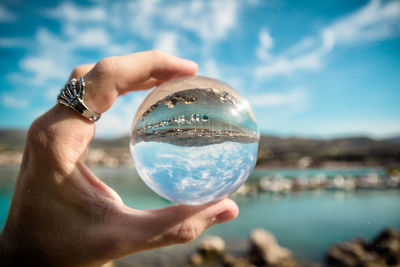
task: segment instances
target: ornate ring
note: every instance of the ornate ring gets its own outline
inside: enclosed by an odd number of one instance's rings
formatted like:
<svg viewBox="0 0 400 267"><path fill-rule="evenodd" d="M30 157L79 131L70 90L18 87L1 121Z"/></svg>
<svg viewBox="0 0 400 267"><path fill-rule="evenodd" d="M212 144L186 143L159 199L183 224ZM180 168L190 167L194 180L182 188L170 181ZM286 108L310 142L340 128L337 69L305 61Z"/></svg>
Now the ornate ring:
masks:
<svg viewBox="0 0 400 267"><path fill-rule="evenodd" d="M85 83L83 77L80 77L80 83L79 90L77 90L77 80L74 78L69 81L60 91L57 97L57 102L71 108L76 111L89 120L94 122L98 120L102 115L96 113L86 106L83 100L85 93Z"/></svg>

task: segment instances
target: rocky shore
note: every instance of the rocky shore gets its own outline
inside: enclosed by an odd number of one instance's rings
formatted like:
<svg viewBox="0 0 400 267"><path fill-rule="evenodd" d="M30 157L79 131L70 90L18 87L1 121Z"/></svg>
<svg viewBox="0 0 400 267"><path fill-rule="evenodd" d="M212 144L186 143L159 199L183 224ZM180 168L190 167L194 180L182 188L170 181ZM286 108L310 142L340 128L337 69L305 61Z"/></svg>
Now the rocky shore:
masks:
<svg viewBox="0 0 400 267"><path fill-rule="evenodd" d="M187 257L185 266L200 267L215 267L219 266L230 267L311 267L315 266L340 267L377 267L400 266L400 234L396 229L390 228L384 229L371 241L367 241L363 239L356 239L333 245L327 251L325 257L324 262L306 262L296 258L290 250L280 245L273 234L264 229L259 228L252 231L249 237L247 247L243 251L232 253L229 249L230 244L225 242L220 236L206 236L201 239L191 253ZM173 262L169 262L166 266L175 266ZM113 266L120 266L118 259ZM125 261L124 266L128 266Z"/></svg>
<svg viewBox="0 0 400 267"><path fill-rule="evenodd" d="M224 240L218 236L207 236L200 240L196 250L188 259L188 264L191 266L215 266L238 267L266 266L285 267L300 266L295 260L291 251L286 248L280 246L272 233L260 228L252 231L249 238L248 250L240 255L236 255L226 252L225 249L226 245Z"/></svg>
<svg viewBox="0 0 400 267"><path fill-rule="evenodd" d="M371 242L364 239L356 239L346 242L334 245L327 251L325 259L328 266L335 267L349 267L368 266L366 267L400 266L400 234L396 229L388 228L378 234Z"/></svg>

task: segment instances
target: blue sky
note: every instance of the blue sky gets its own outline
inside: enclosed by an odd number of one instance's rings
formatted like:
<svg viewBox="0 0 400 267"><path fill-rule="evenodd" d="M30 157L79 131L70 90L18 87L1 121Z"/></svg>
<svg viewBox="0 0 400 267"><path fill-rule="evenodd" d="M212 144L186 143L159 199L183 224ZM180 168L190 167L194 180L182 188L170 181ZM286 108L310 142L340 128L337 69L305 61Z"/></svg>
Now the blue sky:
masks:
<svg viewBox="0 0 400 267"><path fill-rule="evenodd" d="M93 63L104 57L152 49L160 49L175 55L195 60L200 66L200 74L220 79L231 85L249 100L263 133L285 136L333 137L348 135L363 135L381 138L400 134L400 1L351 1L347 0L329 1L250 0L180 1L152 0L130 1L25 1L21 0L9 1L0 0L0 128L27 128L36 117L54 105L56 96L74 66L85 63ZM118 136L129 132L136 109L148 92L138 92L121 98L97 123L97 136Z"/></svg>

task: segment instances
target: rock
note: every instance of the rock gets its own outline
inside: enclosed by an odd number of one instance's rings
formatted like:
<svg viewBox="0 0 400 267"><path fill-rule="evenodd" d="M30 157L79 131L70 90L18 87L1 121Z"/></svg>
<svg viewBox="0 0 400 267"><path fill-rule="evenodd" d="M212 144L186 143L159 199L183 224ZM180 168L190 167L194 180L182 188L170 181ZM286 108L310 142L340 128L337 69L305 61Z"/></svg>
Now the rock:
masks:
<svg viewBox="0 0 400 267"><path fill-rule="evenodd" d="M226 267L255 267L247 258L243 258L237 257L232 254L228 253L229 254L225 254L223 258L223 266Z"/></svg>
<svg viewBox="0 0 400 267"><path fill-rule="evenodd" d="M349 267L366 266L365 262L372 262L377 260L377 256L371 254L366 250L365 246L366 242L362 240L356 240L352 241L346 242L340 244L334 245L329 249L326 255L326 262L328 266L338 266Z"/></svg>
<svg viewBox="0 0 400 267"><path fill-rule="evenodd" d="M224 253L225 249L225 243L223 239L218 236L206 236L199 242L198 247L198 251L205 257L213 257L220 256Z"/></svg>
<svg viewBox="0 0 400 267"><path fill-rule="evenodd" d="M190 264L195 266L199 266L203 264L204 262L204 257L198 252L193 253L191 256L190 256L188 261L189 263Z"/></svg>
<svg viewBox="0 0 400 267"><path fill-rule="evenodd" d="M342 243L341 244L333 245L326 254L326 262L328 266L337 266L352 267L365 266L369 267L390 266L400 266L400 233L396 230L392 228L388 228L381 231L371 244L366 241L361 239Z"/></svg>
<svg viewBox="0 0 400 267"><path fill-rule="evenodd" d="M382 231L374 240L371 246L371 249L377 252L382 259L389 265L400 265L400 233L396 230L392 228L387 228Z"/></svg>
<svg viewBox="0 0 400 267"><path fill-rule="evenodd" d="M225 250L225 243L223 239L218 236L206 236L198 243L197 250L190 256L188 260L189 264L196 266L201 266L207 263L215 261L220 261L223 254Z"/></svg>
<svg viewBox="0 0 400 267"><path fill-rule="evenodd" d="M263 229L256 229L251 232L250 238L250 243L249 258L251 262L257 266L293 266L291 258L292 258L292 253L287 249L280 246L277 242L273 234L270 233Z"/></svg>

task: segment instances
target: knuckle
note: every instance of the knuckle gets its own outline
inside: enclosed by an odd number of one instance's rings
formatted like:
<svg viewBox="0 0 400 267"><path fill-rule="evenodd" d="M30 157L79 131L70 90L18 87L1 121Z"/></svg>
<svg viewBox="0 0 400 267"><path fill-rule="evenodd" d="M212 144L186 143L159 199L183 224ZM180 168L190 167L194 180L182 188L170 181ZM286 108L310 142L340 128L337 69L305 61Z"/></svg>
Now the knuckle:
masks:
<svg viewBox="0 0 400 267"><path fill-rule="evenodd" d="M170 55L160 50L151 50L150 52L150 56L154 58L160 65L169 65L171 60L170 59Z"/></svg>
<svg viewBox="0 0 400 267"><path fill-rule="evenodd" d="M166 54L160 50L154 49L155 50L150 50L149 53L150 53L152 57L161 58L165 56Z"/></svg>
<svg viewBox="0 0 400 267"><path fill-rule="evenodd" d="M86 69L85 65L80 65L76 67L72 70L70 77L71 78L78 78L84 75L86 71Z"/></svg>
<svg viewBox="0 0 400 267"><path fill-rule="evenodd" d="M26 145L29 148L45 148L48 146L49 140L51 136L51 131L48 130L44 121L42 117L38 117L32 124L29 129L27 134Z"/></svg>
<svg viewBox="0 0 400 267"><path fill-rule="evenodd" d="M170 70L174 68L174 62L169 54L166 53L159 50L151 50L150 53L150 57L152 57L154 62L157 62L153 66L151 70L151 76L160 76L166 70Z"/></svg>
<svg viewBox="0 0 400 267"><path fill-rule="evenodd" d="M192 241L197 238L197 232L192 220L187 220L189 221L186 221L181 224L176 232L176 241L179 243L187 243Z"/></svg>
<svg viewBox="0 0 400 267"><path fill-rule="evenodd" d="M60 136L61 133L53 119L53 115L49 113L45 113L45 114L35 120L31 125L28 131L26 141L25 148L25 152L30 156L29 158L36 164L44 164L42 163L51 164L61 162L65 154L65 150L62 142Z"/></svg>
<svg viewBox="0 0 400 267"><path fill-rule="evenodd" d="M108 76L113 75L116 65L116 57L107 57L102 59L96 64L95 69L100 75L106 75Z"/></svg>

